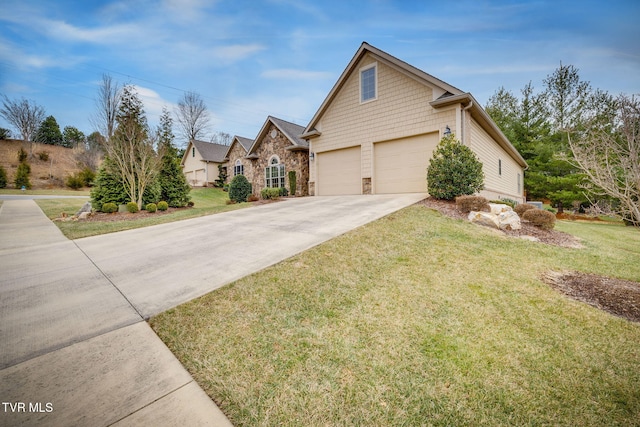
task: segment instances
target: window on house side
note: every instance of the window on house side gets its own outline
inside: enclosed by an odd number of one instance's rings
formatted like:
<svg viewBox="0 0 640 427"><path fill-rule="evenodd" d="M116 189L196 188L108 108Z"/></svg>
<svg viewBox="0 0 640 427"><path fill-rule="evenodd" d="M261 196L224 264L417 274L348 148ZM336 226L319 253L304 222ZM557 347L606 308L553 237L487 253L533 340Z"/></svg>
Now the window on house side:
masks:
<svg viewBox="0 0 640 427"><path fill-rule="evenodd" d="M361 91L361 102L364 102L376 99L377 96L376 91L376 67L375 65L361 71L360 75Z"/></svg>
<svg viewBox="0 0 640 427"><path fill-rule="evenodd" d="M195 157L195 147L192 147L192 157Z"/></svg>
<svg viewBox="0 0 640 427"><path fill-rule="evenodd" d="M521 176L519 172L517 175L517 188L518 194L521 194Z"/></svg>
<svg viewBox="0 0 640 427"><path fill-rule="evenodd" d="M500 158L499 160L498 169L500 170L498 170L500 177L502 174L502 163Z"/></svg>

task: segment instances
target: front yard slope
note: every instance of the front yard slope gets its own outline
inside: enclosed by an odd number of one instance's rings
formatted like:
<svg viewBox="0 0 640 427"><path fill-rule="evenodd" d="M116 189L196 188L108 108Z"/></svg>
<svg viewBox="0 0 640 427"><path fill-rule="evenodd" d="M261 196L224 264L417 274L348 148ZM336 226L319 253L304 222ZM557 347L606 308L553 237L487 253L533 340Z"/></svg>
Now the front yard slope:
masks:
<svg viewBox="0 0 640 427"><path fill-rule="evenodd" d="M568 298L540 281L544 271L576 270L640 281L640 232L611 225L599 230L609 237L590 240L587 232L582 236L585 249L569 249L500 236L491 231L459 220L452 220L418 204L356 230L281 263L151 319L152 327L236 426L417 425L568 425L574 426L637 425L640 418L640 325L614 316L583 303ZM618 250L609 243L621 245L630 250Z"/></svg>

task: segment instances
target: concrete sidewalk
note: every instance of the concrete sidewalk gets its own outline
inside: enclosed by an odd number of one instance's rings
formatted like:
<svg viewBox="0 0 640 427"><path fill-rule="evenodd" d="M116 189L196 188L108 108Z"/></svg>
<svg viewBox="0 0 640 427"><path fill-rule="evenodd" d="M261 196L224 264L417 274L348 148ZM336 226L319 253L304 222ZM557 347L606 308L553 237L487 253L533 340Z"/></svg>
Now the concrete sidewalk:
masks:
<svg viewBox="0 0 640 427"><path fill-rule="evenodd" d="M73 242L66 239L32 200L6 200L0 207L0 363L0 400L11 404L0 407L0 426L36 425L40 426L83 425L196 425L229 426L228 420L196 383L117 288Z"/></svg>

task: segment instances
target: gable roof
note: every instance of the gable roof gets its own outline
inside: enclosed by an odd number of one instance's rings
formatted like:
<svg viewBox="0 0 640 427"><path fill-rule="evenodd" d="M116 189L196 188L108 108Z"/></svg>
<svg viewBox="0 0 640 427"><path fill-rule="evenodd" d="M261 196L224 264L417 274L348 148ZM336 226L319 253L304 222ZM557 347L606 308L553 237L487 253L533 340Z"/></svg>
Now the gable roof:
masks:
<svg viewBox="0 0 640 427"><path fill-rule="evenodd" d="M229 153L236 142L244 149L245 153L247 153L253 144L254 140L236 135L233 139L231 144L228 146L224 156L225 160L228 160Z"/></svg>
<svg viewBox="0 0 640 427"><path fill-rule="evenodd" d="M223 163L225 156L226 152L229 147L224 145L202 141L196 140L191 140L183 156L182 163L183 165L192 145L194 146L202 158L203 161L212 162Z"/></svg>
<svg viewBox="0 0 640 427"><path fill-rule="evenodd" d="M271 123L283 133L291 143L291 145L285 149L292 151L301 150L307 150L308 152L309 145L308 141L302 138L301 136L305 128L304 127L272 116L268 116L247 154L247 158L255 158L256 156L255 151L267 133Z"/></svg>
<svg viewBox="0 0 640 427"><path fill-rule="evenodd" d="M365 55L369 54L377 60L406 75L411 78L429 86L439 88L443 95L450 94L456 95L463 93L463 91L397 58L364 42L363 42L315 114L305 129L302 135L304 137L314 136L317 132L314 128L319 120L350 76L354 71L356 66Z"/></svg>
<svg viewBox="0 0 640 427"><path fill-rule="evenodd" d="M383 51L363 42L311 120L302 133L301 137L310 138L321 135L315 127L320 119L344 85L349 77L355 70L357 65L364 56L369 54L379 62L383 63L408 77L433 88L438 88L438 98L429 103L434 109L458 103L466 103L470 106L471 114L478 122L497 142L503 148L523 167L528 167L524 159L471 94L465 92Z"/></svg>

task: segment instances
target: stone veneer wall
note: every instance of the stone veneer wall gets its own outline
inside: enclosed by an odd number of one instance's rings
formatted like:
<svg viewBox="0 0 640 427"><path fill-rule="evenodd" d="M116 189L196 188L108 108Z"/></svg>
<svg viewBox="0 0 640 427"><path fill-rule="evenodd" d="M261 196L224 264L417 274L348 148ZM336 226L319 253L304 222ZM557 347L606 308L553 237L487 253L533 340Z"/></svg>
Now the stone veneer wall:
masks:
<svg viewBox="0 0 640 427"><path fill-rule="evenodd" d="M248 181L252 183L254 172L253 165L254 161L244 158L247 154L244 148L240 144L236 142L231 149L229 153L229 161L225 164L227 168L227 172L228 176L227 183L230 183L234 176L234 167L237 159L241 159L240 160L244 167L244 174Z"/></svg>
<svg viewBox="0 0 640 427"><path fill-rule="evenodd" d="M272 124L269 128L265 136L259 144L255 154L260 158L252 160L253 166L253 175L251 181L253 189L253 194L259 196L262 189L266 187L265 180L265 170L271 158L274 154L278 156L280 160L285 166L285 186L290 192L288 176L288 172L292 170L296 170L296 196L304 196L308 195L309 166L309 158L308 151L289 151L284 148L291 146L290 140L284 135ZM276 132L276 136L272 138L271 134L274 129Z"/></svg>

